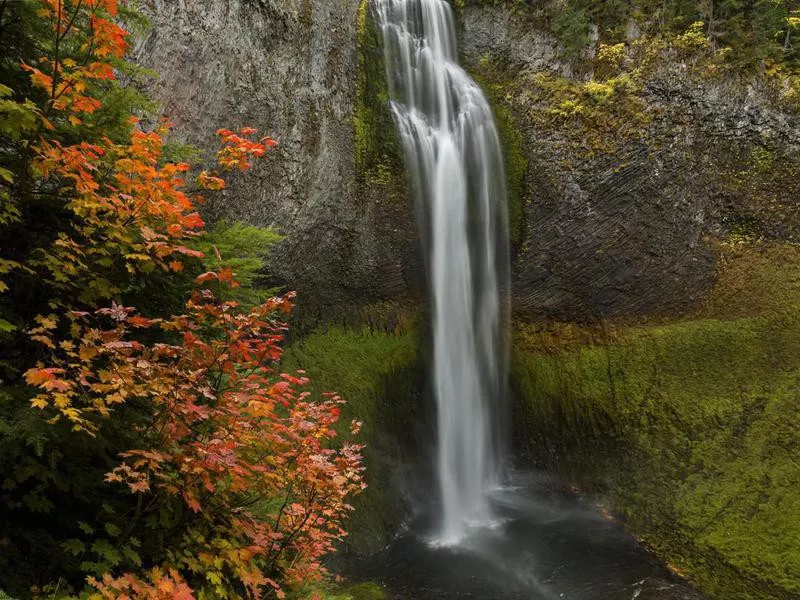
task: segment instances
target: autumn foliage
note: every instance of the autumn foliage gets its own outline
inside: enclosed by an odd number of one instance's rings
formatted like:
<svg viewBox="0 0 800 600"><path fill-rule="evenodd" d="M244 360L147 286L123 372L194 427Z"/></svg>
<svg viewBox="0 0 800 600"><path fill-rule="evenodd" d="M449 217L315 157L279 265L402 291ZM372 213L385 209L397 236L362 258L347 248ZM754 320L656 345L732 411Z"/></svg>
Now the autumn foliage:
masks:
<svg viewBox="0 0 800 600"><path fill-rule="evenodd" d="M179 498L191 512L202 515L187 531L191 555L179 554L171 578L180 583L179 571L203 575L220 596L239 587L251 597L262 597L265 586L280 593L279 577L290 582L319 577L323 571L319 561L344 534L339 523L351 508L345 498L362 489L360 446L348 443L337 449L332 446L341 400L335 396L316 401L300 389L307 380L274 371L286 326L275 317L290 310L289 298L276 299L244 312L235 303L222 301L212 289L235 284L231 272L204 273L197 278L200 287L187 304L187 313L164 320L141 317L131 308L114 305L90 313L70 312L72 340L56 342L45 318L36 335L54 353L48 362L26 372L27 381L43 390L31 403L55 420L67 419L76 430L92 434L98 418L108 418L118 405L136 403L149 405L148 419L136 425L147 445L124 452L121 463L105 476L108 482L121 484L143 498L131 518L133 523L159 511L171 498ZM119 580L91 581L102 592L146 585L128 575ZM140 330L158 330L156 338L175 340L148 345L135 340Z"/></svg>
<svg viewBox="0 0 800 600"><path fill-rule="evenodd" d="M227 268L198 272L206 257L191 243L205 233L200 192L224 189L226 170L246 171L277 143L249 128L217 130L221 145L215 169L197 170L187 163L163 159L170 126L166 121L148 131L132 116L125 137L106 135L91 123L92 114L103 109L101 85L115 80L114 60L123 58L129 46L128 33L119 25L117 0L41 0L36 11L52 33L51 53L20 64L39 100L9 100L7 108L27 115L23 130L0 129L17 142L25 158L24 169L0 171L5 183L0 225L21 220L25 199L47 194L64 217L48 242L19 259L0 258L0 275L12 283L30 277L49 294L46 311L34 315L23 332L34 345L35 363L24 370L24 382L35 391L26 408L50 425L83 440L108 440L110 427L134 443L120 449L104 480L115 501L97 507L97 520L66 525L74 534L61 543L62 551L78 560L93 598L281 597L294 582L318 579L326 573L320 561L345 534L341 524L350 509L347 498L363 489L360 445L335 440L341 399L334 395L316 399L303 390L305 376L280 374L279 363L292 297L274 298L258 306L239 306L228 293L239 284ZM149 316L122 301L136 282L155 272L174 279L194 274L194 287L181 315Z"/></svg>

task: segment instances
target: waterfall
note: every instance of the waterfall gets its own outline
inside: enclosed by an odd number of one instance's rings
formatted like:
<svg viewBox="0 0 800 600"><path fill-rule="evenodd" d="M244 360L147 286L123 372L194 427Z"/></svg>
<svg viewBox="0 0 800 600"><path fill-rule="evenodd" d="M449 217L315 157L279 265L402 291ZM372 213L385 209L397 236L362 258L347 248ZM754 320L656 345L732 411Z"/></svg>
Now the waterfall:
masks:
<svg viewBox="0 0 800 600"><path fill-rule="evenodd" d="M506 192L501 148L491 109L480 88L458 64L453 12L446 0L374 0L382 37L392 111L404 148L406 162L418 201L420 220L425 231L433 309L434 364L433 368L438 430L437 466L442 506L441 528L436 537L441 544L457 544L471 526L491 520L487 491L496 481L499 469L498 408L505 394L505 346L502 333L507 310L505 301L508 275Z"/></svg>

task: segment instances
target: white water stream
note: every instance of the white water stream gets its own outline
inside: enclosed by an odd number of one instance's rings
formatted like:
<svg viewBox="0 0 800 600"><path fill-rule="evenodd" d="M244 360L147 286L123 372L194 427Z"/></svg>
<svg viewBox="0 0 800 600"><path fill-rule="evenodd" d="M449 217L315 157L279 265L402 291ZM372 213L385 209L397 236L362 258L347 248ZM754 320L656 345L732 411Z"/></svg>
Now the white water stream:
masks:
<svg viewBox="0 0 800 600"><path fill-rule="evenodd" d="M501 149L491 110L480 88L458 64L456 39L452 11L446 0L373 0L382 33L392 110L403 143L407 167L419 198L420 220L427 232L434 332L434 378L438 420L438 472L442 505L441 528L437 535L438 544L458 544L471 527L491 521L487 490L497 482L499 468L498 409L505 392L505 349L503 330L508 269L506 189Z"/></svg>

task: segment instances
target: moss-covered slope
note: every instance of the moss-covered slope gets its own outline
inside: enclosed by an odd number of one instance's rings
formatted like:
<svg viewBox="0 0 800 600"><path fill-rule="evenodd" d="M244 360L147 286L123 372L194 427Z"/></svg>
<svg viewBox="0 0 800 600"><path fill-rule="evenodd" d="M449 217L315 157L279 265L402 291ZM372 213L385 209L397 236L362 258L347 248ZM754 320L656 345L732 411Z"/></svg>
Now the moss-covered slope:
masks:
<svg viewBox="0 0 800 600"><path fill-rule="evenodd" d="M703 309L695 317L671 322L626 325L606 323L597 327L517 325L514 333L513 378L520 406L524 444L532 457L573 477L577 482L607 491L609 502L628 519L631 528L714 598L795 598L800 596L800 249L793 245L721 247L717 284Z"/></svg>
<svg viewBox="0 0 800 600"><path fill-rule="evenodd" d="M332 327L320 329L291 345L287 350L283 363L284 371L304 369L311 381L311 391L316 393L337 392L345 400L340 421L342 435L348 435L350 420L363 421L363 429L356 440L365 444L365 460L367 489L354 500L355 511L347 528L350 533L348 548L359 553L382 547L396 532L405 516L405 508L401 497L402 485L398 479L402 477L402 470L410 460L406 453L413 442L411 433L420 407L416 399L422 386L422 371L419 359L419 338L416 325L401 317L394 316L390 315L371 327L356 328Z"/></svg>

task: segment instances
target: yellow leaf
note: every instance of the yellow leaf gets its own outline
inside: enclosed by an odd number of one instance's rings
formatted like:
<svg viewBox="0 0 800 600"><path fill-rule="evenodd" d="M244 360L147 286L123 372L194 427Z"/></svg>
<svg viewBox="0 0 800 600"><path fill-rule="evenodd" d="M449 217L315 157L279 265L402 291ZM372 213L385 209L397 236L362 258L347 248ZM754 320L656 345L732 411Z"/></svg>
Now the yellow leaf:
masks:
<svg viewBox="0 0 800 600"><path fill-rule="evenodd" d="M63 409L67 407L72 403L68 395L61 393L53 393L54 402L55 406L60 409Z"/></svg>
<svg viewBox="0 0 800 600"><path fill-rule="evenodd" d="M95 357L98 353L97 347L91 346L82 346L79 351L79 355L80 359L86 361L90 360Z"/></svg>
<svg viewBox="0 0 800 600"><path fill-rule="evenodd" d="M44 330L54 329L57 325L57 317L51 314L46 317L41 315L37 315L34 320L41 325Z"/></svg>
<svg viewBox="0 0 800 600"><path fill-rule="evenodd" d="M42 409L46 408L49 404L45 396L37 396L31 400L32 407Z"/></svg>
<svg viewBox="0 0 800 600"><path fill-rule="evenodd" d="M80 411L74 408L67 408L61 412L69 419L74 422L80 421Z"/></svg>
<svg viewBox="0 0 800 600"><path fill-rule="evenodd" d="M116 392L106 396L106 404L111 405L117 403L125 403L125 397L122 393Z"/></svg>
<svg viewBox="0 0 800 600"><path fill-rule="evenodd" d="M55 346L53 342L49 337L39 335L30 336L32 340L37 341L48 347L48 348L55 349Z"/></svg>

